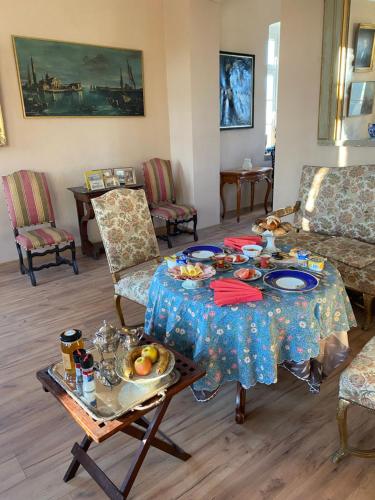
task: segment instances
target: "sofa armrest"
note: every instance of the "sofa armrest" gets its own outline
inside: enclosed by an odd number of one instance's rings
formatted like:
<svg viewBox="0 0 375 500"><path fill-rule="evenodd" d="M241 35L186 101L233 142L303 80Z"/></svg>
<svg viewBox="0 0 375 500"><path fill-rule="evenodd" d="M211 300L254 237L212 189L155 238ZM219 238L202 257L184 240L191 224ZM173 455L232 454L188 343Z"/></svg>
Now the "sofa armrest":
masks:
<svg viewBox="0 0 375 500"><path fill-rule="evenodd" d="M299 209L301 205L301 201L297 201L294 206L289 206L273 211L267 215L273 215L279 217L279 218L290 215L294 213L298 212Z"/></svg>

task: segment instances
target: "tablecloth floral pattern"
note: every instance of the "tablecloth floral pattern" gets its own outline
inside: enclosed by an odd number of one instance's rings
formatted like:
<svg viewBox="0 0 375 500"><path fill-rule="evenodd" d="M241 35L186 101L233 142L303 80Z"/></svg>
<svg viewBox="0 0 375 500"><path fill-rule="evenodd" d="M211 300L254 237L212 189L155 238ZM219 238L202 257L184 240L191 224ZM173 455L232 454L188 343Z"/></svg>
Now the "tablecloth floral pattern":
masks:
<svg viewBox="0 0 375 500"><path fill-rule="evenodd" d="M213 292L209 287L209 281L205 281L204 287L193 290L185 290L180 283L167 274L167 264L163 263L156 272L151 284L145 320L145 331L192 359L206 369L207 375L194 385L194 389L200 391L213 391L227 381L240 381L245 388L249 388L257 383L271 384L277 382L277 365L285 361L293 361L298 362L318 356L321 339L337 332L347 331L356 324L352 309L340 275L332 265L326 264L327 278L316 290L308 293L286 293L278 292L265 296L263 301L222 307L216 306L213 300ZM229 271L213 277L231 277L233 273Z"/></svg>

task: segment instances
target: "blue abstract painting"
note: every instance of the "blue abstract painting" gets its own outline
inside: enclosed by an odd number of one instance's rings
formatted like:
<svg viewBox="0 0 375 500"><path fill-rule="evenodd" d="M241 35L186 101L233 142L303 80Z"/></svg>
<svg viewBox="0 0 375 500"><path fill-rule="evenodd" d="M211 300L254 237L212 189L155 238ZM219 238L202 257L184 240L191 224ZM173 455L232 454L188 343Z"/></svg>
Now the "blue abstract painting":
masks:
<svg viewBox="0 0 375 500"><path fill-rule="evenodd" d="M13 39L24 113L25 117L44 116L144 116L143 72L142 51L57 41L14 36Z"/></svg>
<svg viewBox="0 0 375 500"><path fill-rule="evenodd" d="M251 55L225 52L220 52L220 129L245 128L252 128L254 125L254 80L255 56Z"/></svg>

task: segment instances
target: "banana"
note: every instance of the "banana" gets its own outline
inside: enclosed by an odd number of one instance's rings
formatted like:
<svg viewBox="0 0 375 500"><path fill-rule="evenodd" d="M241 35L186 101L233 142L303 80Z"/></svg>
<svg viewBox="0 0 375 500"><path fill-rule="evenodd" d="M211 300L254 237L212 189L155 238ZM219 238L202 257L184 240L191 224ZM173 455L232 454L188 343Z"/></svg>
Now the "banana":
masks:
<svg viewBox="0 0 375 500"><path fill-rule="evenodd" d="M131 351L126 354L123 361L123 371L125 378L132 378L134 375L134 362L141 354L143 347L141 346L137 346L139 347L136 347Z"/></svg>
<svg viewBox="0 0 375 500"><path fill-rule="evenodd" d="M158 349L159 355L159 359L156 365L156 371L158 375L159 375L163 374L166 370L168 366L169 362L169 359L170 355L168 350L161 345L159 344L152 344Z"/></svg>

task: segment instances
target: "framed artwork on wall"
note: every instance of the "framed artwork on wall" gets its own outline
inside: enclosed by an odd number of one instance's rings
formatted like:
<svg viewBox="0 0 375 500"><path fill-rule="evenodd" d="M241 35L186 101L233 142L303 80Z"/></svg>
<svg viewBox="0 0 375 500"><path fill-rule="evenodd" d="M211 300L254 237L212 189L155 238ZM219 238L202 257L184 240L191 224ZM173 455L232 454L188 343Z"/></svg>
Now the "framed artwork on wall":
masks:
<svg viewBox="0 0 375 500"><path fill-rule="evenodd" d="M88 116L93 117L144 116L143 61L143 51L50 40L13 36L13 43L17 67L24 117L41 117Z"/></svg>
<svg viewBox="0 0 375 500"><path fill-rule="evenodd" d="M2 114L1 103L0 105L0 146L2 146L6 145L6 139L4 123Z"/></svg>
<svg viewBox="0 0 375 500"><path fill-rule="evenodd" d="M250 128L254 127L254 85L255 63L255 56L253 55L221 51L219 67L220 69L220 129Z"/></svg>
<svg viewBox="0 0 375 500"><path fill-rule="evenodd" d="M353 82L351 85L348 114L349 117L364 115L368 115L373 113L374 102L375 92L375 81L368 81L366 82Z"/></svg>
<svg viewBox="0 0 375 500"><path fill-rule="evenodd" d="M357 72L368 72L373 70L375 65L375 24L359 24L357 34L355 51L354 66L354 70Z"/></svg>

